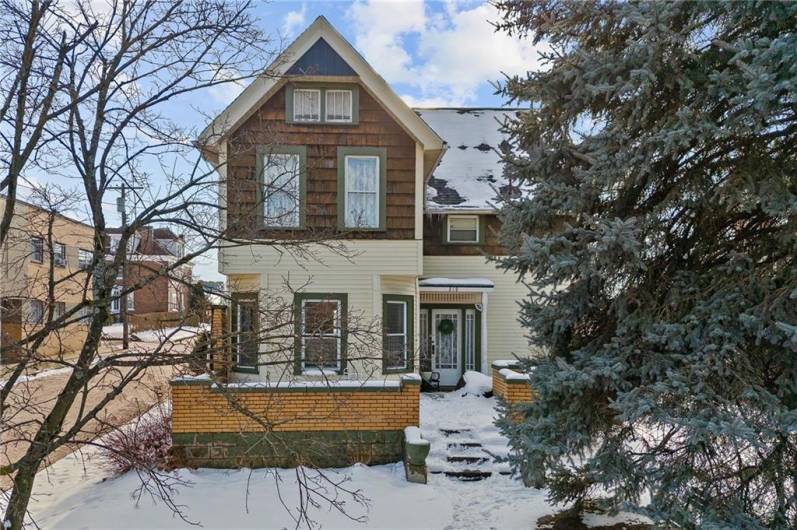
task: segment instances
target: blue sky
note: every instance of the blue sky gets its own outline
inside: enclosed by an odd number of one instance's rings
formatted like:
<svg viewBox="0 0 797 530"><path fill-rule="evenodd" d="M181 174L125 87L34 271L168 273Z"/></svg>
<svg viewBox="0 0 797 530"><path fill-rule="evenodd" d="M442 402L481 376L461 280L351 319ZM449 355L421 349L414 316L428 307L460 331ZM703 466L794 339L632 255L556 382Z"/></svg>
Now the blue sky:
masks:
<svg viewBox="0 0 797 530"><path fill-rule="evenodd" d="M464 0L434 1L412 1L359 0L354 2L334 1L279 1L255 4L254 13L263 29L277 41L287 45L318 16L324 15L411 106L450 106L495 107L503 104L490 83L502 80L502 73L517 74L538 68L538 50L529 40L521 41L495 31L491 23L498 20L499 13L488 2ZM206 94L194 94L186 101L169 103L169 117L182 125L200 130L205 124L195 109L199 105L204 114L212 116L222 111L244 87L226 85L209 90ZM215 255L196 260L195 275L204 279L223 279L216 271ZM112 197L106 199L106 214L110 223L118 223ZM157 195L160 166L154 162L150 171L153 183L151 192ZM53 176L29 174L34 180L51 181ZM96 5L104 0L93 0Z"/></svg>

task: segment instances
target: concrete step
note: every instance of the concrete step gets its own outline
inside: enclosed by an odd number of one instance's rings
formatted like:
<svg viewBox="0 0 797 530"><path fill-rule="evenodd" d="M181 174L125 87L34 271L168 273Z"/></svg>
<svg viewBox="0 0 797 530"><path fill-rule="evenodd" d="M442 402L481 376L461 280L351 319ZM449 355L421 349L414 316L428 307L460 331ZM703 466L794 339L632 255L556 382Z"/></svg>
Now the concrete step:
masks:
<svg viewBox="0 0 797 530"><path fill-rule="evenodd" d="M457 441L455 442L449 442L447 445L448 450L457 450L473 448L481 448L482 444L477 442Z"/></svg>
<svg viewBox="0 0 797 530"><path fill-rule="evenodd" d="M454 455L449 455L446 459L448 462L453 463L480 464L488 462L490 459L485 456Z"/></svg>

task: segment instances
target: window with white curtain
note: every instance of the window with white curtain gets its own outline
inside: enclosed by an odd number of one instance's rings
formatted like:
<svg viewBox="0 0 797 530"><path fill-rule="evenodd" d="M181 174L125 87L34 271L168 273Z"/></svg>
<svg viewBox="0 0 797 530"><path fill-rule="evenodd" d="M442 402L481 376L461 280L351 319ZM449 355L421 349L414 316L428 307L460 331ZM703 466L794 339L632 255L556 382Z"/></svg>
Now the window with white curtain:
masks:
<svg viewBox="0 0 797 530"><path fill-rule="evenodd" d="M380 215L379 209L380 161L378 156L345 156L345 227L350 228L378 228Z"/></svg>
<svg viewBox="0 0 797 530"><path fill-rule="evenodd" d="M321 91L318 89L295 89L293 92L293 105L294 121L299 122L319 122L321 118Z"/></svg>
<svg viewBox="0 0 797 530"><path fill-rule="evenodd" d="M280 227L298 227L300 223L300 156L296 154L270 154L264 156L264 212L265 226Z"/></svg>
<svg viewBox="0 0 797 530"><path fill-rule="evenodd" d="M325 94L326 111L325 120L328 122L344 122L348 123L352 122L352 91L348 90L326 89Z"/></svg>

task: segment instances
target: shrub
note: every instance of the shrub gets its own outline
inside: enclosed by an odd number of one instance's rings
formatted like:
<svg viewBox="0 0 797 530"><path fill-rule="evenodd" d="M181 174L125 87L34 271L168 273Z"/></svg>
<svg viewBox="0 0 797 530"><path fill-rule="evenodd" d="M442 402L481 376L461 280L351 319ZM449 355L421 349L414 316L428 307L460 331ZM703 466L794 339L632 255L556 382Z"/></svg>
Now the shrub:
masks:
<svg viewBox="0 0 797 530"><path fill-rule="evenodd" d="M117 476L134 469L151 471L166 468L171 446L171 411L167 404L160 403L133 421L111 432L103 438L103 447L101 454L105 467Z"/></svg>

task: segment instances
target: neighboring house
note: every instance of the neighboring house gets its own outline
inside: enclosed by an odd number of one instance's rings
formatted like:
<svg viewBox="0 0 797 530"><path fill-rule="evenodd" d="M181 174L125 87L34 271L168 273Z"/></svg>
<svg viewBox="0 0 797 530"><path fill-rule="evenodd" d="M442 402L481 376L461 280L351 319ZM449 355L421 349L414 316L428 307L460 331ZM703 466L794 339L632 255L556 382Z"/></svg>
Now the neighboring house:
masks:
<svg viewBox="0 0 797 530"><path fill-rule="evenodd" d="M219 272L226 276L233 303L227 323L232 334L232 369L225 376L241 390L240 402L262 407L262 392L280 392L280 411L268 411L269 422L280 420L275 431L285 431L285 448L258 460L194 457L217 437L228 447L238 447L244 438L224 438L231 431L262 432L262 427L231 411L223 414L224 402L205 381L175 381L173 439L176 454L194 465L278 465L301 462L313 449L287 454L326 438L330 459L316 461L324 465L395 460L401 449L402 428L418 423L417 374L438 378L441 387L456 387L466 369L489 373L491 361L528 353L529 346L517 318L518 304L527 291L513 274L505 274L484 256L504 254L495 234L500 227L494 202L499 193L517 193L503 177L498 149L505 148L499 122L511 109L410 109L360 54L321 16L288 47L265 76L250 84L201 135L202 153L220 172L222 224L239 239L307 241L306 252L287 252L278 245L233 245L219 250ZM330 433L357 434L357 440L340 444ZM347 251L315 242L326 238L343 243ZM376 345L363 331L376 321ZM335 410L335 416L309 421L327 410ZM293 308L287 322L277 307ZM341 396L352 397L348 407L340 407ZM316 392L310 402L301 396L310 389ZM249 341L263 329L275 330ZM199 414L196 403L207 404Z"/></svg>
<svg viewBox="0 0 797 530"><path fill-rule="evenodd" d="M128 240L128 248L127 285L141 284L142 287L129 294L126 301L129 315L149 315L157 313L171 313L173 317L184 317L187 312L192 275L192 266L189 262L166 272L169 267L173 267L176 261L183 258L185 250L184 238L175 234L168 228L152 228L148 227L140 230ZM121 229L109 229L106 260L111 261L118 251ZM119 319L121 299L114 297L111 308L115 318ZM117 286L114 291L119 293L125 283L121 271L117 278Z"/></svg>
<svg viewBox="0 0 797 530"><path fill-rule="evenodd" d="M22 339L41 329L49 316L48 290L51 259L54 285L53 318L57 318L85 300L91 300L91 288L87 289L87 276L82 271L91 266L94 231L93 227L60 214L53 214L37 206L17 200L9 232L0 252L0 334L2 341L0 352L0 363L16 362L22 350L18 345ZM37 357L56 358L73 356L82 345L88 329L77 321L52 332L36 351ZM76 317L90 315L90 307L84 307ZM6 199L0 196L0 212L5 211ZM48 228L52 216L52 230Z"/></svg>

